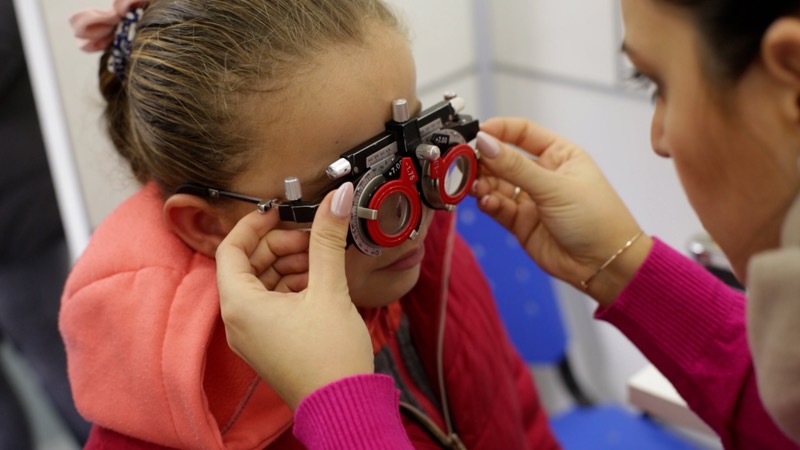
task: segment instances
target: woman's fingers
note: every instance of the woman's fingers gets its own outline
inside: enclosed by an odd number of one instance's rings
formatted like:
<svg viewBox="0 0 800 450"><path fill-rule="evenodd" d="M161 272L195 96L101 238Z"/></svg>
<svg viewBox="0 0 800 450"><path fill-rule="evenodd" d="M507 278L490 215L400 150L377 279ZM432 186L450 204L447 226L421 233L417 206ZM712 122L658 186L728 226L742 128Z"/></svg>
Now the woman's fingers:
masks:
<svg viewBox="0 0 800 450"><path fill-rule="evenodd" d="M551 171L540 166L538 162L521 152L506 145L494 137L482 131L478 134L477 147L485 158L481 158L481 165L513 187L519 186L521 190L535 198L541 194L546 193L551 184L548 182L552 176Z"/></svg>
<svg viewBox="0 0 800 450"><path fill-rule="evenodd" d="M298 253L276 258L274 263L257 276L268 290L274 290L285 277L296 277L302 275L302 279L307 281L307 276L309 268L309 264L308 253ZM305 289L306 285L301 286L296 281L291 284L292 287L300 286L300 289L293 289L292 292L298 292Z"/></svg>
<svg viewBox="0 0 800 450"><path fill-rule="evenodd" d="M506 196L489 194L484 196L479 200L478 205L481 210L486 213L502 226L508 230L512 230L516 218L518 217L520 204L518 201Z"/></svg>
<svg viewBox="0 0 800 450"><path fill-rule="evenodd" d="M239 301L247 295L239 295L243 293L257 293L267 290L258 278L255 270L251 262L251 256L258 248L263 237L280 222L277 211L271 211L265 214L257 212L250 213L238 222L218 247L215 255L217 266L217 282L221 297L221 307L224 313L228 305L223 298L233 302ZM235 292L235 295L223 295L223 292Z"/></svg>
<svg viewBox="0 0 800 450"><path fill-rule="evenodd" d="M502 141L518 147L535 156L539 156L554 144L558 140L558 136L529 120L521 118L493 118L481 124L481 130Z"/></svg>
<svg viewBox="0 0 800 450"><path fill-rule="evenodd" d="M308 232L299 230L291 230L275 229L268 232L259 242L255 249L250 256L250 261L256 273L260 275L276 265L286 265L292 263L293 260L289 259L285 261L280 261L292 255L299 254L306 254L308 250L309 236ZM292 273L297 271L285 271L288 267L277 267L279 273Z"/></svg>
<svg viewBox="0 0 800 450"><path fill-rule="evenodd" d="M311 234L300 230L278 230L272 229L280 222L277 213L271 211L266 214L252 213L241 219L217 249L218 277L221 289L234 278L245 274L260 282L266 289L281 292L299 292L306 288L311 277L308 273L310 264L310 250L315 248L318 285L327 289L338 287L340 292L347 292L344 258L350 211L352 207L353 189L352 183L347 183L327 197L319 207Z"/></svg>
<svg viewBox="0 0 800 450"><path fill-rule="evenodd" d="M309 275L306 271L306 273L288 275L282 277L275 287L273 291L283 293L298 293L307 288L308 284Z"/></svg>
<svg viewBox="0 0 800 450"><path fill-rule="evenodd" d="M257 251L264 236L280 222L277 211L270 211L265 214L257 212L252 212L239 221L218 247L216 253L217 262L222 262L223 272L228 275L246 273L253 274L254 270L250 260L251 256Z"/></svg>

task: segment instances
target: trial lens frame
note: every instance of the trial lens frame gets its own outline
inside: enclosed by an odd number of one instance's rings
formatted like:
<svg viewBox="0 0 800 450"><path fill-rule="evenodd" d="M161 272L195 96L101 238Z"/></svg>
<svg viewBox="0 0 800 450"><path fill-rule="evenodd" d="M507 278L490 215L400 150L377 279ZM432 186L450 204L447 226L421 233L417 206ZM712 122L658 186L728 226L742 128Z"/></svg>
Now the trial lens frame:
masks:
<svg viewBox="0 0 800 450"><path fill-rule="evenodd" d="M452 210L467 192L460 192L454 197L440 184L439 175L435 175L438 163L451 158L469 159L476 167L467 174L469 186L476 175L478 152L465 144L477 136L479 129L478 121L469 116L459 114L464 106L464 100L453 94L446 94L444 100L411 119L407 101L400 99L393 102L393 119L387 123L385 131L345 153L325 170L332 183L315 201L303 201L300 182L295 176L285 179L285 200L272 199L268 200L191 183L181 185L176 192L211 198L226 198L255 204L261 213L277 206L281 221L311 223L324 195L347 181L353 181L357 188L357 197L365 175L374 176L373 172L386 170L390 173L392 164L397 166L396 171L402 171L401 166L410 166L416 177L413 181L421 201L431 208ZM379 255L381 245L376 245L369 236L370 232L361 229L356 222L360 220L375 219L376 211L360 206L355 198L354 215L349 241L357 243L360 250L368 254ZM400 245L391 240L382 240L383 246ZM364 195L371 195L377 192L376 188ZM399 240L413 237L413 232ZM374 235L376 227L370 227Z"/></svg>

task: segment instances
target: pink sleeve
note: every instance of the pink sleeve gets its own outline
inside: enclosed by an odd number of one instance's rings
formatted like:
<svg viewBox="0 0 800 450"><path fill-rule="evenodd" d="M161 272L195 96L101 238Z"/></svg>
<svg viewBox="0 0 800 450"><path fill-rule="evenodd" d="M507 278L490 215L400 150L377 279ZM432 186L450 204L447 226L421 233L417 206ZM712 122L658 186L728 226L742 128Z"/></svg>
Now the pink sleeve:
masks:
<svg viewBox="0 0 800 450"><path fill-rule="evenodd" d="M596 317L609 322L621 330L672 383L689 405L721 438L726 449L798 449L781 433L767 414L758 395L751 356L748 346L745 325L745 298L743 294L727 286L697 264L656 239L653 249L635 277L611 307L597 309Z"/></svg>
<svg viewBox="0 0 800 450"><path fill-rule="evenodd" d="M372 374L345 378L323 387L311 394L301 402L295 413L294 435L310 450L391 450L414 449L402 424L398 406L399 394L391 377L379 374Z"/></svg>

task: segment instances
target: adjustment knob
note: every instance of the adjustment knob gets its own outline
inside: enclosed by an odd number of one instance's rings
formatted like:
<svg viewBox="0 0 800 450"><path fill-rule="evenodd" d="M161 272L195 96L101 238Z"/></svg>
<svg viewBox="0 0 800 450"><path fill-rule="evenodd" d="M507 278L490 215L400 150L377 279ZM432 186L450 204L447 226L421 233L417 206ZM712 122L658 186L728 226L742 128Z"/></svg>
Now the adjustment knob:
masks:
<svg viewBox="0 0 800 450"><path fill-rule="evenodd" d="M302 200L302 191L300 182L297 177L289 177L284 180L285 188L285 195L287 200L292 201Z"/></svg>
<svg viewBox="0 0 800 450"><path fill-rule="evenodd" d="M447 100L450 103L456 114L458 114L465 109L466 103L466 101L462 98L457 96Z"/></svg>
<svg viewBox="0 0 800 450"><path fill-rule="evenodd" d="M429 161L433 161L438 160L441 156L441 150L437 146L429 144L420 144L416 149L416 155L419 159Z"/></svg>
<svg viewBox="0 0 800 450"><path fill-rule="evenodd" d="M347 175L351 172L352 168L351 164L346 158L341 158L330 165L329 165L326 171L327 176L331 179L335 180Z"/></svg>
<svg viewBox="0 0 800 450"><path fill-rule="evenodd" d="M410 118L410 114L408 102L406 99L398 99L393 101L393 120L399 123L408 121Z"/></svg>

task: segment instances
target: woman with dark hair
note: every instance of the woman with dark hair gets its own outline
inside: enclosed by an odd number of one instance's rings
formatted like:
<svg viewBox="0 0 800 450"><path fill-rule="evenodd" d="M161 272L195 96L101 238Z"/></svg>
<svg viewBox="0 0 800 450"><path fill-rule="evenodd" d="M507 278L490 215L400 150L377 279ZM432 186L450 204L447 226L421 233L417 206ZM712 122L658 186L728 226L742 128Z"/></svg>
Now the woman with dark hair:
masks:
<svg viewBox="0 0 800 450"><path fill-rule="evenodd" d="M726 448L758 449L795 448L800 441L800 325L800 21L798 1L666 0L621 0L626 33L623 47L641 79L655 85L651 138L655 154L672 159L689 200L704 226L728 257L739 280L746 286L747 296L726 286L697 265L642 230L585 150L525 119L496 119L483 124L478 140L484 172L472 190L482 209L515 235L528 253L544 270L582 290L598 302L596 317L616 325L672 382L692 409L718 433ZM321 245L310 261L310 288L301 295L312 303L287 304L276 301L277 294L244 286L248 271L262 260L254 251L259 235L270 235L253 216L242 223L221 248L218 274L231 345L260 367L281 366L280 354L264 354L258 347L275 339L275 327L298 326L287 323L285 310L348 305L346 290L316 291L313 280L332 275L332 245ZM336 420L324 407L332 398L347 406L370 402L368 394L345 398L337 393L365 377L347 377L308 394L332 380L327 372L312 380L285 380L285 390L304 398L296 427L314 425L324 434ZM301 354L312 354L313 343L282 341L282 345L296 368ZM323 215L315 226L320 240L342 225ZM327 330L326 347L336 348L339 335L354 336L339 328ZM327 447L361 448L330 433ZM514 144L536 157L527 158L502 143Z"/></svg>

